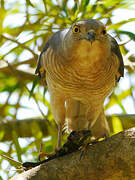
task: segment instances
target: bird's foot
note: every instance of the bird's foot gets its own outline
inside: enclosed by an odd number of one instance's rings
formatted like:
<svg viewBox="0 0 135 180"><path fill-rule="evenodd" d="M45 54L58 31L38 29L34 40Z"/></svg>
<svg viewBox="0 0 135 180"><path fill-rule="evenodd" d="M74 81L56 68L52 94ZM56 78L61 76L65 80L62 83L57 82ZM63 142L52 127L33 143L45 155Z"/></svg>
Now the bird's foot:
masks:
<svg viewBox="0 0 135 180"><path fill-rule="evenodd" d="M105 133L104 136L101 138L94 138L91 136L87 136L84 140L82 146L79 148L81 152L80 155L80 160L86 151L88 146L89 145L93 145L104 139L105 141L108 137Z"/></svg>
<svg viewBox="0 0 135 180"><path fill-rule="evenodd" d="M91 132L90 134L85 136L85 134L82 142L82 144L79 149L80 151L80 161L82 157L86 151L89 144L90 145L92 143L92 139Z"/></svg>

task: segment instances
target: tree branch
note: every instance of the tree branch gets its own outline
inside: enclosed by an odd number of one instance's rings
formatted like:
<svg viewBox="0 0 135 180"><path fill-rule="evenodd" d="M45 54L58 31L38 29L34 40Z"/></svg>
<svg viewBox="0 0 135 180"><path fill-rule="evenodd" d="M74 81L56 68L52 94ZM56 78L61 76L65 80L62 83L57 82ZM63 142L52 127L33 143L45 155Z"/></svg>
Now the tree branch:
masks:
<svg viewBox="0 0 135 180"><path fill-rule="evenodd" d="M14 72L7 66L8 67L0 68L0 72L10 76L15 76L16 78L16 74L20 77L22 78L23 76L23 80L29 82L30 81L34 81L34 80L36 76L34 73L35 72L30 71L32 70L30 69L26 71L17 69L14 68Z"/></svg>
<svg viewBox="0 0 135 180"><path fill-rule="evenodd" d="M0 72L6 75L15 77L19 79L19 80L22 79L23 76L23 81L28 82L33 82L35 79L37 75L35 75L35 69L30 67L28 68L26 69L28 70L21 70L17 67L24 64L28 64L33 66L33 62L31 61L33 61L37 62L34 60L32 59L34 58L30 59L25 61L12 64L9 64L9 63L4 61L5 60L1 60L0 65ZM42 80L39 80L39 84L42 85L43 85L43 84ZM8 63L8 65L6 64Z"/></svg>
<svg viewBox="0 0 135 180"><path fill-rule="evenodd" d="M79 160L80 152L73 153L50 161L25 172L11 179L12 180L54 180L84 180L88 179L93 180L130 180L135 178L135 128L127 130L111 137L106 140L97 143L92 145L89 145L86 151L81 160Z"/></svg>
<svg viewBox="0 0 135 180"><path fill-rule="evenodd" d="M16 131L19 138L20 137L24 138L27 137L33 137L33 135L31 131L30 132L30 127L32 123L36 123L39 127L42 132L43 136L45 137L49 135L49 129L51 125L51 128L54 128L54 131L57 131L55 126L47 120L46 119L42 119L38 118L40 119L30 119L18 120L8 121L1 119L0 120L0 132L4 131L3 138L1 140L2 142L6 141L10 141L12 140L11 131ZM111 116L107 116L107 118L111 132L113 132L112 117L114 116L118 117L121 121L123 129L127 129L131 128L135 126L135 115L115 115Z"/></svg>
<svg viewBox="0 0 135 180"><path fill-rule="evenodd" d="M33 122L34 124L35 122L37 126L38 126L42 133L44 137L48 136L50 135L49 130L50 122L49 124L48 120L44 119L24 119L26 120L22 120L6 121L0 121L0 132L4 132L3 135L3 139L2 137L1 142L7 141L11 141L12 139L11 132L15 131L17 133L18 137L22 137L24 138L29 137L33 137L32 130L31 130ZM55 126L51 124L51 128L55 130L53 131L57 131Z"/></svg>

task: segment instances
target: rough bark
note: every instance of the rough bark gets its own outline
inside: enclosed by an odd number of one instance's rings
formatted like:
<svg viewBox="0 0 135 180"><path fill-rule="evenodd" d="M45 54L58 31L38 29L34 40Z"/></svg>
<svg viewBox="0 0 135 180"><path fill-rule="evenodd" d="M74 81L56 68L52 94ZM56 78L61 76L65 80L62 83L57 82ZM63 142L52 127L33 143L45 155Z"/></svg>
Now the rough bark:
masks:
<svg viewBox="0 0 135 180"><path fill-rule="evenodd" d="M85 179L94 180L130 180L135 179L135 128L127 130L111 137L106 140L97 143L92 145L89 145L83 156L81 160L79 159L80 155L80 152L73 153L62 157L57 159L52 160L46 163L25 172L11 179L12 180L68 180L87 180Z"/></svg>

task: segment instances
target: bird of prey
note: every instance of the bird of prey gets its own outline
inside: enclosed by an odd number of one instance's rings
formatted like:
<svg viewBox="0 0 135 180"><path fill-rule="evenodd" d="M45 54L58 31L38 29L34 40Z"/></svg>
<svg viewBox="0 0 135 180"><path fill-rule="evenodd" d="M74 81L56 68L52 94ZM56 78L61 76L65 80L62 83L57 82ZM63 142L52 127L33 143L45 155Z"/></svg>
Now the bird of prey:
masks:
<svg viewBox="0 0 135 180"><path fill-rule="evenodd" d="M62 128L66 128L68 132L81 130L90 129L92 133L95 138L99 138L109 134L109 128L104 112L103 106L105 98L107 97L121 77L124 75L124 68L123 59L118 45L115 39L108 34L104 25L104 24L97 20L93 19L84 19L76 22L69 28L61 30L55 33L49 38L44 47L39 57L36 72L44 81L47 84L50 95L51 110L55 120L58 126L58 149L61 145Z"/></svg>

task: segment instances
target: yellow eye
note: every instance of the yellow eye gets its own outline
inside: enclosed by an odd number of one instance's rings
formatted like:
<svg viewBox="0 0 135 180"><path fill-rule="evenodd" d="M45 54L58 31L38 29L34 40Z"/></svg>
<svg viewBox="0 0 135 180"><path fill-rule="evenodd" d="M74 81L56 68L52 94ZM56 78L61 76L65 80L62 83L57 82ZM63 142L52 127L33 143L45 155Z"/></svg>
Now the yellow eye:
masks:
<svg viewBox="0 0 135 180"><path fill-rule="evenodd" d="M73 33L79 33L80 31L80 30L79 26L75 25L73 28Z"/></svg>
<svg viewBox="0 0 135 180"><path fill-rule="evenodd" d="M106 29L103 29L102 33L104 36L107 32Z"/></svg>

